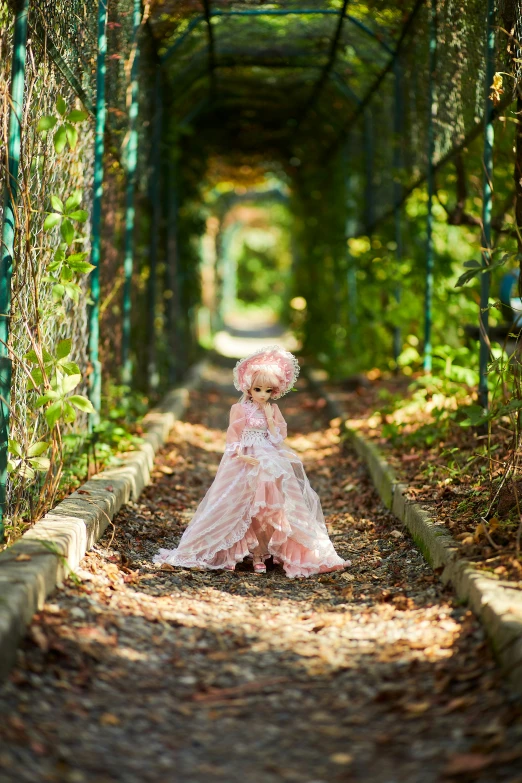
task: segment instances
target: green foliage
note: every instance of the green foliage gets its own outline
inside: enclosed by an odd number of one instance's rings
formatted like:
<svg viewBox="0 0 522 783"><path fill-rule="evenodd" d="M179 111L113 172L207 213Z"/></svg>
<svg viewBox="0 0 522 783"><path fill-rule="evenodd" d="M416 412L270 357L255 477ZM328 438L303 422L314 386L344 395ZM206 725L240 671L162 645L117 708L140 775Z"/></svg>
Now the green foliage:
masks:
<svg viewBox="0 0 522 783"><path fill-rule="evenodd" d="M57 114L43 116L38 120L37 127L37 131L45 135L54 129L53 139L53 143L56 154L61 154L67 145L71 151L75 149L78 141L78 131L75 125L86 120L88 116L86 111L74 109L69 109L65 100L59 95L56 101L56 108Z"/></svg>

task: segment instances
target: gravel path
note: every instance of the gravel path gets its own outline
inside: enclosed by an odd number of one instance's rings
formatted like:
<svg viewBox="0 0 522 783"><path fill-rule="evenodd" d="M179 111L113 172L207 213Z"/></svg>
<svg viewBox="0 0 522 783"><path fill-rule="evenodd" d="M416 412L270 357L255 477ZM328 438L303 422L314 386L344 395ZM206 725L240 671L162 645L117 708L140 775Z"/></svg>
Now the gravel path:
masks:
<svg viewBox="0 0 522 783"><path fill-rule="evenodd" d="M290 780L299 783L424 783L469 781L522 783L522 713L502 683L479 624L437 580L413 544L379 502L356 455L341 448L336 428L325 429L323 405L304 388L280 401L291 435L289 442L303 457L310 480L321 496L331 535L340 554L353 560L350 570L305 580L287 580L279 567L260 577L246 565L236 573L187 571L153 566L151 560L159 546L173 546L213 477L223 449L228 408L238 397L228 385L231 371L212 367L200 392L195 393L185 421L177 424L157 461L153 482L135 504L128 505L64 588L57 592L34 621L9 682L0 690L0 783L55 781L74 783L178 783L273 783Z"/></svg>

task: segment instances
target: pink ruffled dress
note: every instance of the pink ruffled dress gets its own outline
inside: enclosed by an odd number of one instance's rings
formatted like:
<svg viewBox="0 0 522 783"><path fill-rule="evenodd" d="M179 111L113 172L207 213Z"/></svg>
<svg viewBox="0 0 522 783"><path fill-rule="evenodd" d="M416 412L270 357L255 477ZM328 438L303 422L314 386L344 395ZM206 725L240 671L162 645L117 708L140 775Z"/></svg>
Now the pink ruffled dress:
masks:
<svg viewBox="0 0 522 783"><path fill-rule="evenodd" d="M318 495L311 487L300 459L284 442L288 428L277 405L272 403L277 436L270 434L264 412L253 402L247 401L232 405L226 448L214 480L185 531L177 548L172 550L161 549L154 559L155 563L167 563L177 566L210 569L229 567L254 554L267 558L272 555L275 561L282 564L288 577L303 577L344 568L351 563L338 556L328 535ZM237 458L239 453L255 456L260 463L252 466Z"/></svg>

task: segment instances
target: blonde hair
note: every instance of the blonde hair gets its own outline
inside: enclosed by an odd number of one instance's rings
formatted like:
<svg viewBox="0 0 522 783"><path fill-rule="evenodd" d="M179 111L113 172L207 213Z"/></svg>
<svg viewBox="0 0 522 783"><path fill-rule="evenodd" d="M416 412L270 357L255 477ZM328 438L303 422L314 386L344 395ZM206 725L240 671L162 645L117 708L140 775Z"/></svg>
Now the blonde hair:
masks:
<svg viewBox="0 0 522 783"><path fill-rule="evenodd" d="M254 373L251 384L251 388L256 385L262 384L272 388L272 392L271 397L280 387L280 381L275 373L267 369L261 369ZM250 399L249 392L244 392L240 399L240 403Z"/></svg>

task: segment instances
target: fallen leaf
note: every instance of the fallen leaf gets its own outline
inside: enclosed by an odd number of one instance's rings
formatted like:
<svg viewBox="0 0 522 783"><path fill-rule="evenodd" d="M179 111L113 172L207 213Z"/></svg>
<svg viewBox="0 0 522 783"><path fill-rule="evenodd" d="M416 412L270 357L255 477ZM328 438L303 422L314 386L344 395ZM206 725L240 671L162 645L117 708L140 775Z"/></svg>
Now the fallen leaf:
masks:
<svg viewBox="0 0 522 783"><path fill-rule="evenodd" d="M15 561L20 562L31 561L32 559L33 558L29 555L24 553L22 553L15 557Z"/></svg>
<svg viewBox="0 0 522 783"><path fill-rule="evenodd" d="M449 758L448 762L443 771L445 775L452 775L467 774L480 771L494 763L494 757L476 753L464 753L460 754L456 754Z"/></svg>
<svg viewBox="0 0 522 783"><path fill-rule="evenodd" d="M102 714L99 721L101 725L108 726L116 726L120 724L120 719L113 713L108 712Z"/></svg>

